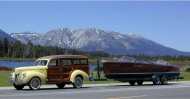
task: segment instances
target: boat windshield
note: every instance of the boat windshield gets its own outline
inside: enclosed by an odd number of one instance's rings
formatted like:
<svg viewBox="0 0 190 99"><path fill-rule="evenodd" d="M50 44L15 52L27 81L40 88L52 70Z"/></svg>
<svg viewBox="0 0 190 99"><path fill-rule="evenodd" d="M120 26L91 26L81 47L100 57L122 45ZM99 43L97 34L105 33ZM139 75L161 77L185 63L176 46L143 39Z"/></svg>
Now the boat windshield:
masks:
<svg viewBox="0 0 190 99"><path fill-rule="evenodd" d="M37 66L46 66L47 62L47 60L39 60L37 61L36 61L34 65Z"/></svg>
<svg viewBox="0 0 190 99"><path fill-rule="evenodd" d="M162 60L157 60L156 63L159 64L163 65L167 65L170 64L166 61Z"/></svg>
<svg viewBox="0 0 190 99"><path fill-rule="evenodd" d="M127 61L125 60L137 63L151 64L167 65L170 65L167 61L161 60L160 59L154 62L148 62L136 60L135 58L127 56L124 56L120 58L117 60L122 61Z"/></svg>
<svg viewBox="0 0 190 99"><path fill-rule="evenodd" d="M135 60L136 59L131 57L125 56L122 57L118 60L126 60L133 61L134 63Z"/></svg>

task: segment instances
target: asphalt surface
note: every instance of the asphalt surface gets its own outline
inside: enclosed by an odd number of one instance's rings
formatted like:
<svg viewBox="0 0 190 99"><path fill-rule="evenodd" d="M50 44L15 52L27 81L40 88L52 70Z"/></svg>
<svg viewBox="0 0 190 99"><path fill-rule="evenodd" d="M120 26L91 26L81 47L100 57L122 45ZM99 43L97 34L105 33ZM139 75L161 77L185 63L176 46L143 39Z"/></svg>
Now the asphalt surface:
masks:
<svg viewBox="0 0 190 99"><path fill-rule="evenodd" d="M78 89L73 88L72 85L66 85L64 89L59 89L54 85L42 85L40 90L30 90L27 85L23 90L18 91L12 87L0 87L0 99L190 99L190 82L171 82L167 85L153 85L152 83L148 82L149 83L145 82L142 86L134 85L136 86L131 86L127 83L106 84L84 84L82 88Z"/></svg>

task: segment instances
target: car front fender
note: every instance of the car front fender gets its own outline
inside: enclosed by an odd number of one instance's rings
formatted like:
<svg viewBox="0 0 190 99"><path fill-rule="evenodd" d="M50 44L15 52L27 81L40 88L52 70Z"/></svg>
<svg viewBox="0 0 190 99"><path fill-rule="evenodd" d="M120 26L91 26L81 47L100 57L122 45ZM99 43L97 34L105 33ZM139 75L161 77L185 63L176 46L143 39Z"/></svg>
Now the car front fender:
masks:
<svg viewBox="0 0 190 99"><path fill-rule="evenodd" d="M45 84L46 80L47 77L42 73L38 72L30 71L26 71L28 72L23 72L20 74L19 80L20 80L26 83L26 84L30 82L30 81L33 77L37 77L40 78L41 82L41 84ZM24 73L25 73L26 76L24 78Z"/></svg>

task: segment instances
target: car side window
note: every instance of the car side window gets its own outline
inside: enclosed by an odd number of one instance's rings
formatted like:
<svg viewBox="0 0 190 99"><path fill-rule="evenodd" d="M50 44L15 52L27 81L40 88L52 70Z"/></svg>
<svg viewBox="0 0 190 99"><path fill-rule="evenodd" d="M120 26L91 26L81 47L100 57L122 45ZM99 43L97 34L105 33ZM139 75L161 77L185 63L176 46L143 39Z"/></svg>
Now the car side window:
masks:
<svg viewBox="0 0 190 99"><path fill-rule="evenodd" d="M87 60L81 59L77 59L79 60L74 60L74 65L87 65L88 64Z"/></svg>
<svg viewBox="0 0 190 99"><path fill-rule="evenodd" d="M62 60L63 66L68 66L72 65L71 60L69 59L64 59Z"/></svg>
<svg viewBox="0 0 190 99"><path fill-rule="evenodd" d="M50 65L48 66L59 66L60 64L59 65L59 60L58 59L56 60L52 60L50 61Z"/></svg>
<svg viewBox="0 0 190 99"><path fill-rule="evenodd" d="M80 60L74 60L74 65L80 65Z"/></svg>
<svg viewBox="0 0 190 99"><path fill-rule="evenodd" d="M89 64L87 62L87 60L80 60L81 64L85 65Z"/></svg>

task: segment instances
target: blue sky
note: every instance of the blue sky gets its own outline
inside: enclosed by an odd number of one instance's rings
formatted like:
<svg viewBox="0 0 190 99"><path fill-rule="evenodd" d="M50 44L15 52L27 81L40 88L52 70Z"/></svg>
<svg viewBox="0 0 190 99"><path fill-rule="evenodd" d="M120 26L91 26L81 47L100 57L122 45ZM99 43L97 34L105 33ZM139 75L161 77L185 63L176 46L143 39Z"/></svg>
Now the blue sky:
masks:
<svg viewBox="0 0 190 99"><path fill-rule="evenodd" d="M76 1L70 1L72 2L64 1L27 1L23 2L19 1L10 1L8 2L4 1L0 1L0 29L4 30L5 32L10 33L16 32L17 33L27 31L33 31L39 33L45 33L51 30L62 28L69 28L75 30L82 28L99 28L103 30L109 30L116 31L123 34L134 33L138 35L141 35L146 38L154 41L165 46L173 48L182 51L186 51L190 52L190 1L185 1L181 2L177 1L168 2L168 1L161 2L153 1L139 1L141 2L133 1L89 1L91 2L83 1L78 2Z"/></svg>

